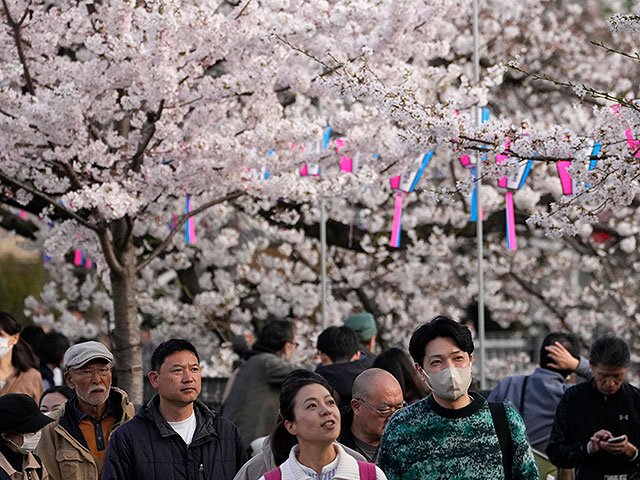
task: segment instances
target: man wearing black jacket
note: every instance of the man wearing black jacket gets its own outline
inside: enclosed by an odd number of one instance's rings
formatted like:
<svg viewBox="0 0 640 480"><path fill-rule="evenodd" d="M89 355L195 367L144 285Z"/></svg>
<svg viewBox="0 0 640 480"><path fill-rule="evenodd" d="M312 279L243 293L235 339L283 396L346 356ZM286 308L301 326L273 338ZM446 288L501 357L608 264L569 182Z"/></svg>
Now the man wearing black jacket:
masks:
<svg viewBox="0 0 640 480"><path fill-rule="evenodd" d="M360 359L359 342L357 335L351 328L344 326L330 326L321 332L317 340L317 350L321 365L316 368L316 372L327 380L332 387L337 391L340 397L340 407L349 406L351 399L353 382L358 375L371 366L371 359Z"/></svg>
<svg viewBox="0 0 640 480"><path fill-rule="evenodd" d="M556 465L563 468L576 468L576 480L606 479L626 480L628 475L638 466L638 447L640 440L640 390L625 382L626 371L630 363L630 350L628 344L621 338L611 335L607 335L596 340L591 349L590 362L594 377L589 381L570 388L563 396L558 407L547 451L550 460Z"/></svg>
<svg viewBox="0 0 640 480"><path fill-rule="evenodd" d="M134 418L113 433L106 456L102 480L154 479L173 480L192 478L207 480L231 480L246 460L246 455L240 435L234 425L197 399L201 389L201 381L198 352L190 342L180 339L172 339L159 345L152 356L152 370L148 375L151 385L159 391L141 410Z"/></svg>

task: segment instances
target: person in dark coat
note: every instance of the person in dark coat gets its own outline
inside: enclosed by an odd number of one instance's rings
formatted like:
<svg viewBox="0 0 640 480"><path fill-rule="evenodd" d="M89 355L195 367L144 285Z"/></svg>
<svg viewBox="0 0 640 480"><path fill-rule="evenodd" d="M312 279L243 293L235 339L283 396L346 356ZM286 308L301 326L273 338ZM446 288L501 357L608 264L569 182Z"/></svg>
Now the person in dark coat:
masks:
<svg viewBox="0 0 640 480"><path fill-rule="evenodd" d="M349 406L351 399L353 382L358 375L371 366L371 358L360 360L359 341L357 335L351 328L344 326L330 326L320 333L317 340L318 355L321 365L316 368L316 373L324 377L339 394L341 407Z"/></svg>
<svg viewBox="0 0 640 480"><path fill-rule="evenodd" d="M559 467L576 469L575 480L627 479L639 469L640 423L640 390L625 381L627 370L631 360L630 348L625 339L609 334L596 340L590 350L590 363L594 378L569 388L563 395L558 406L547 450L550 461Z"/></svg>
<svg viewBox="0 0 640 480"><path fill-rule="evenodd" d="M152 356L152 371L148 374L149 382L159 391L131 420L116 430L111 437L101 480L149 479L178 480L189 479L210 480L232 480L247 458L239 432L233 424L197 399L201 390L200 362L198 353L192 343L182 339L172 339L159 345Z"/></svg>

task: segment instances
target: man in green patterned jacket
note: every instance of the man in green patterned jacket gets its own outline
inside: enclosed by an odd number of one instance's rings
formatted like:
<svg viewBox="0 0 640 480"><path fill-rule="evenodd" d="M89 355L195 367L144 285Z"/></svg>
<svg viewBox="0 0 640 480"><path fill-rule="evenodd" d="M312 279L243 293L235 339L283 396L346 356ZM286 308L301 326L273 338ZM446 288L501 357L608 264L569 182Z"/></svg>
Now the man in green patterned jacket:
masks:
<svg viewBox="0 0 640 480"><path fill-rule="evenodd" d="M471 382L471 361L474 347L469 329L444 316L439 316L417 328L411 337L409 349L417 370L432 391L430 396L396 413L385 429L379 451L378 464L389 480L498 479L527 480L538 480L538 473L531 449L527 441L524 424L520 416L510 404L505 404L506 416L511 444L511 459L503 463L500 445L487 400L478 394L467 392ZM505 473L504 464L511 465L511 471Z"/></svg>

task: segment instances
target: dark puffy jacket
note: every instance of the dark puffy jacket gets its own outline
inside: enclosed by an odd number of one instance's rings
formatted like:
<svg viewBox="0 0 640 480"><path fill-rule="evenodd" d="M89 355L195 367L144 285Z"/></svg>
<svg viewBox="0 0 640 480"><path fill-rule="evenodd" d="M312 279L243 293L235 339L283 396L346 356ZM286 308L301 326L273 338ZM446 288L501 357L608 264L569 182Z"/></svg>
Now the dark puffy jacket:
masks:
<svg viewBox="0 0 640 480"><path fill-rule="evenodd" d="M159 398L156 394L141 410L134 418L117 429L111 437L104 464L102 480L147 480L232 480L236 473L247 459L243 444L238 431L232 423L198 400L194 404L197 426L191 443L188 447L183 440L170 426L158 410Z"/></svg>

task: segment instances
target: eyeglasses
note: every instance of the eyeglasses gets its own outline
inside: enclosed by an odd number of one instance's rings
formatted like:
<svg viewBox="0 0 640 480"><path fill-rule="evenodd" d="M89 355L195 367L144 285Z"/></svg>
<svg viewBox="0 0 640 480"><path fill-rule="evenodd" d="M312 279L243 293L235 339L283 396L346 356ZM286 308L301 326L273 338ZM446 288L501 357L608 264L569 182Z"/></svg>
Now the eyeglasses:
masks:
<svg viewBox="0 0 640 480"><path fill-rule="evenodd" d="M107 377L111 373L112 365L108 364L97 368L75 368L71 369L75 374L81 377L88 378L92 378L96 374L103 378Z"/></svg>
<svg viewBox="0 0 640 480"><path fill-rule="evenodd" d="M380 404L382 408L376 408L371 405L365 401L361 399L355 399L363 403L380 416L384 418L390 417L392 415L397 411L407 406L408 405L406 401L404 401L397 405L391 405L384 403Z"/></svg>

